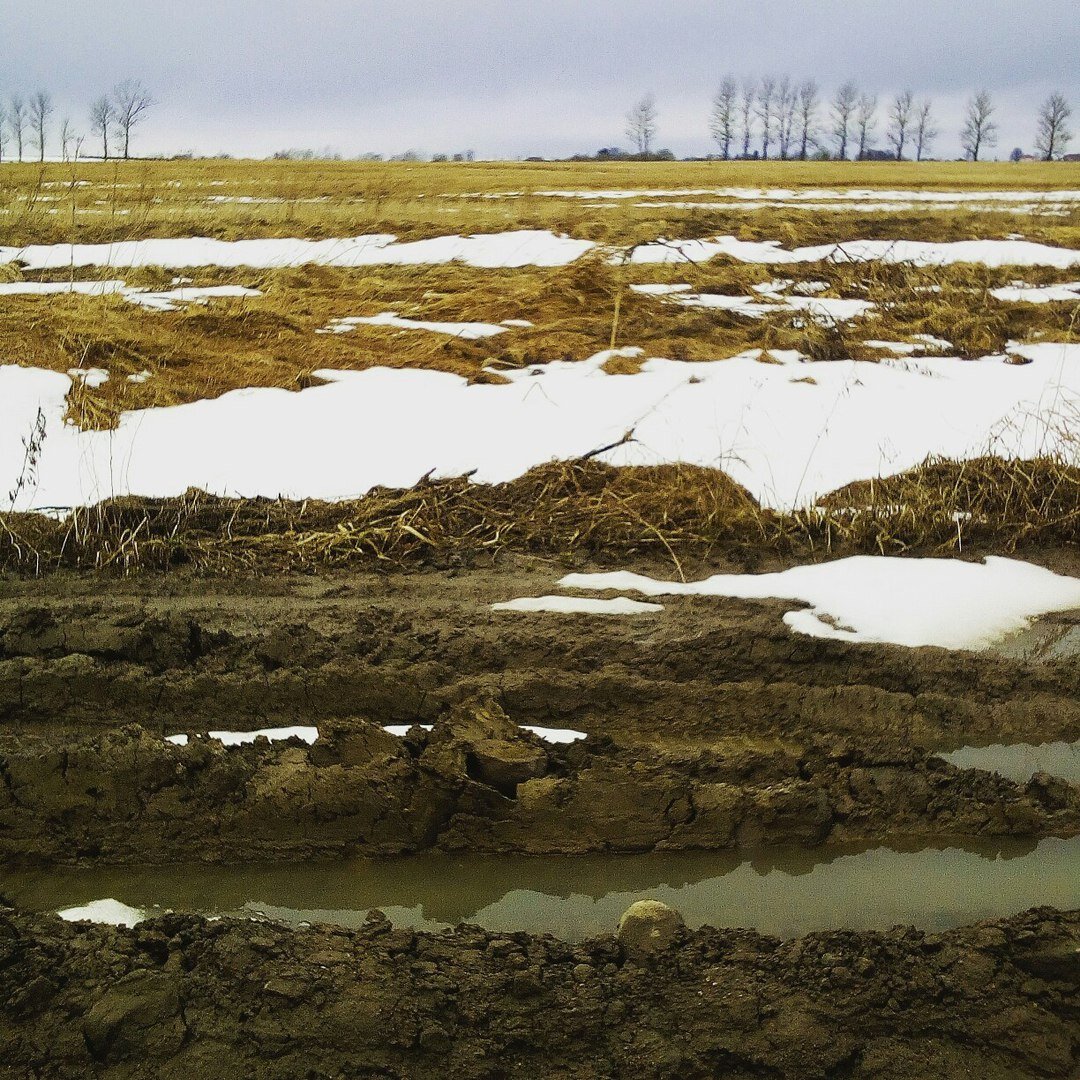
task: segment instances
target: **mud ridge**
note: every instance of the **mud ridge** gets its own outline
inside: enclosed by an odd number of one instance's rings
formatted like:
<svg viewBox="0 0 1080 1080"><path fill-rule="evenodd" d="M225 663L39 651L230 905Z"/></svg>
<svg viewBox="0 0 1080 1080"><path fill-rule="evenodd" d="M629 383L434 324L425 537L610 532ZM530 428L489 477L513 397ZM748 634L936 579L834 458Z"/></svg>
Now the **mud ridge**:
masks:
<svg viewBox="0 0 1080 1080"><path fill-rule="evenodd" d="M271 924L168 914L128 931L0 910L0 1031L6 1076L188 1079L243 1076L266 1080L346 1076L362 1078L612 1078L633 1075L649 1080L704 1080L715 1077L823 1078L1036 1080L1074 1078L1080 1059L1080 913L1038 909L1021 916L935 935L899 928L885 932L816 934L789 943L738 930L675 930L669 944L642 953L630 951L613 936L574 945L525 934L493 934L465 926L441 936L394 929L377 911L355 932L323 926L293 931Z"/></svg>
<svg viewBox="0 0 1080 1080"><path fill-rule="evenodd" d="M300 860L316 857L389 856L428 850L539 854L666 850L719 850L922 837L945 838L1070 835L1080 831L1080 788L1039 773L1024 786L982 771L959 769L923 751L884 740L860 747L833 736L795 752L782 746L733 750L655 747L651 753L601 737L561 746L546 744L511 721L494 700L459 706L430 733L415 727L404 740L364 721L332 725L310 747L297 741L229 747L202 738L177 747L135 725L102 735L0 735L0 857L9 863Z"/></svg>

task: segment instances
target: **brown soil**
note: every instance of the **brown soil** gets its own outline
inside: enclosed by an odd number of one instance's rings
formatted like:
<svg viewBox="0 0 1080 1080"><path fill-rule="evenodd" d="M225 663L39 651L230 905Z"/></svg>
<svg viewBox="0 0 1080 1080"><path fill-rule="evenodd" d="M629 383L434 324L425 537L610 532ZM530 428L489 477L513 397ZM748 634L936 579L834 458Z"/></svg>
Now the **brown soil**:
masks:
<svg viewBox="0 0 1080 1080"><path fill-rule="evenodd" d="M41 583L13 583L0 606L0 849L8 859L41 861L299 858L331 854L393 854L429 849L538 853L728 847L912 837L1071 834L1080 820L1080 792L1043 776L1022 787L978 771L955 769L926 752L981 741L1039 742L1080 737L1080 675L1074 662L1034 663L990 655L866 645L796 637L781 622L784 603L670 599L661 615L626 619L491 612L493 601L549 591L559 571L548 562L518 563L489 572L297 576L246 582L169 578L155 597L141 583L58 576ZM185 749L163 743L164 734L318 724L322 737L314 747L266 745L227 749L196 739ZM520 724L577 728L591 735L583 744L553 748L518 730ZM436 731L397 741L377 728L387 724L435 723Z"/></svg>
<svg viewBox="0 0 1080 1080"><path fill-rule="evenodd" d="M571 945L546 937L492 934L467 926L441 936L394 929L375 913L359 932L323 927L291 931L275 925L170 915L129 930L66 924L46 916L22 916L0 909L0 1075L21 1078L279 1078L565 1078L824 1078L907 1080L1075 1078L1080 1057L1080 914L1046 910L932 936L904 928L880 933L831 933L785 943L744 930L677 931L670 946L630 956L614 936Z"/></svg>
<svg viewBox="0 0 1080 1080"><path fill-rule="evenodd" d="M728 848L981 837L1071 835L1080 831L1080 789L1041 774L1025 785L947 764L928 752L970 742L1080 739L1080 675L1074 660L1049 661L797 638L781 623L785 603L672 597L659 615L613 618L491 612L491 602L552 591L562 568L553 560L504 556L494 567L383 575L345 571L243 577L50 575L43 579L5 578L0 606L0 863L300 860L357 854L395 856L426 850L535 854ZM526 1077L885 1077L1076 1078L1080 1064L1080 914L1047 910L934 936L909 931L815 935L785 944L746 931L686 930L653 956L628 956L614 937L580 944L464 928L438 936L393 929L377 918L357 932L170 915L125 931L0 910L0 1077ZM317 743L171 746L163 734L318 724ZM521 723L586 730L585 742L550 746L519 730ZM1078 572L1075 552L1042 553L1055 570ZM399 741L379 724L434 723ZM665 574L659 563L637 560L634 568Z"/></svg>

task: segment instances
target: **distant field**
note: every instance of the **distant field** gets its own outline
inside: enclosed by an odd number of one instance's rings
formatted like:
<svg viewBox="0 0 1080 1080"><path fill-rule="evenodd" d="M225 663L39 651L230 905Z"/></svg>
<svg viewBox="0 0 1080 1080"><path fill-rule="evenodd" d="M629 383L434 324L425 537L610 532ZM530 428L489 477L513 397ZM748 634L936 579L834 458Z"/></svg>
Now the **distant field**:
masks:
<svg viewBox="0 0 1080 1080"><path fill-rule="evenodd" d="M1020 231L1015 213L951 213L920 206L887 221L843 207L825 214L778 208L715 207L707 196L690 197L706 207L637 206L635 199L620 200L617 206L597 206L593 200L535 196L538 191L679 191L723 188L928 189L974 193L1006 190L1038 192L1080 189L1080 164L779 162L570 163L350 163L199 160L187 162L84 162L73 165L4 163L0 168L0 244L59 242L104 242L142 236L202 235L231 239L246 236L346 236L387 231L406 238L518 228L548 228L603 242L633 243L666 235L701 236L719 233L805 244L836 238L834 234L896 235L932 239L1022 231L1039 240L1072 237L1080 247L1080 218L1023 215Z"/></svg>

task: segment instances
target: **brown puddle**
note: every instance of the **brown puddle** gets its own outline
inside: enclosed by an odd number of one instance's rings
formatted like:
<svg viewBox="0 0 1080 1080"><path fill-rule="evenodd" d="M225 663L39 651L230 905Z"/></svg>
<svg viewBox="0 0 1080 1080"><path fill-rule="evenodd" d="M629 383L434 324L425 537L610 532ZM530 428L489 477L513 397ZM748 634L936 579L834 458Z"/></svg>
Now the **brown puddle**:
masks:
<svg viewBox="0 0 1080 1080"><path fill-rule="evenodd" d="M774 849L752 856L688 853L550 858L420 856L388 861L353 860L332 864L220 867L184 865L148 868L59 869L5 873L2 890L7 900L24 909L55 912L111 897L150 916L169 910L193 911L210 916L263 916L290 924L325 922L357 927L372 908L380 908L399 926L436 931L465 921L496 932L527 931L577 940L610 931L631 902L647 897L662 900L681 911L689 925L748 927L785 938L830 929L883 929L909 923L931 932L1048 904L1063 909L1080 908L1080 837L1032 842L1010 841L904 851L879 848L832 852L828 858L804 849Z"/></svg>
<svg viewBox="0 0 1080 1080"><path fill-rule="evenodd" d="M954 751L938 754L941 758L960 768L974 768L996 773L1019 784L1025 784L1039 771L1072 784L1080 784L1080 742L1058 741L1040 744L994 744L983 746L965 746Z"/></svg>

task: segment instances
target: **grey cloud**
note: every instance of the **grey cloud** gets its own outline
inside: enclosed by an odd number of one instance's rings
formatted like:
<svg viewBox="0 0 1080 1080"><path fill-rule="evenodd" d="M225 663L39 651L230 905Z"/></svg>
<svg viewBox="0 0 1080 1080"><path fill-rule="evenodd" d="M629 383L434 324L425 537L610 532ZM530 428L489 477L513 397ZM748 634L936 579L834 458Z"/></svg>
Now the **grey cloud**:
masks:
<svg viewBox="0 0 1080 1080"><path fill-rule="evenodd" d="M1014 144L1031 145L1034 109L1051 88L1078 99L1076 0L985 0L960 5L946 0L776 0L758 5L722 0L399 0L189 0L181 4L149 4L142 0L0 0L0 31L7 55L0 93L49 87L64 110L82 123L90 99L123 77L135 75L151 86L161 103L141 138L146 147L266 154L281 145L338 145L343 152L473 148L482 155L560 154L623 141L623 112L646 89L657 93L663 142L682 154L707 152L707 103L723 73L789 72L799 79L814 76L827 88L849 77L886 95L906 87L939 100L942 152L953 154L963 99L985 85L999 100L1002 155Z"/></svg>

